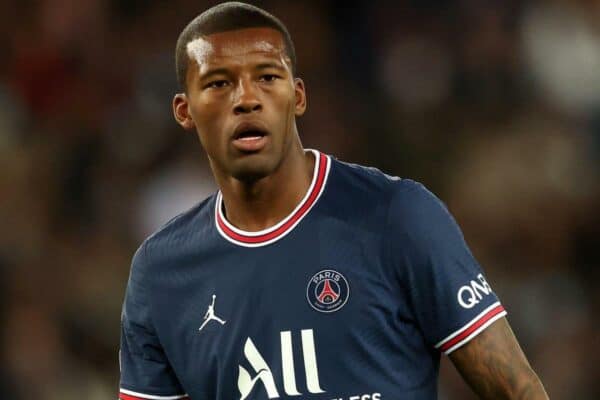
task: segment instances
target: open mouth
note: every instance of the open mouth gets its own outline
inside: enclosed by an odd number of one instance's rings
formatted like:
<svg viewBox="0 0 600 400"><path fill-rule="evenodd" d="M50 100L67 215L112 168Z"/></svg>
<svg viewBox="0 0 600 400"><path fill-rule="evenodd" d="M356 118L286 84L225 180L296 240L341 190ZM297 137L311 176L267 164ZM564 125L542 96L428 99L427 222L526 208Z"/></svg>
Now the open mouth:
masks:
<svg viewBox="0 0 600 400"><path fill-rule="evenodd" d="M262 150L265 146L268 140L268 132L258 123L243 122L237 127L232 138L234 147L240 151L245 153L252 152L256 152Z"/></svg>
<svg viewBox="0 0 600 400"><path fill-rule="evenodd" d="M256 129L251 129L243 131L242 131L234 135L234 140L248 141L257 140L265 136L266 136L266 132Z"/></svg>

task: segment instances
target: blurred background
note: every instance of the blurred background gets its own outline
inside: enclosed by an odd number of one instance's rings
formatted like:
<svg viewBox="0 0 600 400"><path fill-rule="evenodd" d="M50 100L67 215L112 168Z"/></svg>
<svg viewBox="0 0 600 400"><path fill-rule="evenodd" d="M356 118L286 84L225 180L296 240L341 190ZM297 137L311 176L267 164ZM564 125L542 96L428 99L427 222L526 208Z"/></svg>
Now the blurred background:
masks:
<svg viewBox="0 0 600 400"><path fill-rule="evenodd" d="M593 316L600 312L600 179L600 2L592 0L532 1L501 0L325 1L253 1L283 19L296 42L300 73L308 88L309 110L299 123L304 146L320 149L344 160L376 166L388 173L420 180L438 195L454 213L472 249L509 312L508 317L530 361L553 399L600 399L600 330ZM216 188L196 136L182 131L172 118L170 101L177 89L174 68L174 46L180 30L197 14L217 2L196 0L1 0L0 5L0 233L0 399L97 400L117 397L119 318L131 257L141 240L169 219L209 195ZM442 364L441 400L475 398L446 359Z"/></svg>

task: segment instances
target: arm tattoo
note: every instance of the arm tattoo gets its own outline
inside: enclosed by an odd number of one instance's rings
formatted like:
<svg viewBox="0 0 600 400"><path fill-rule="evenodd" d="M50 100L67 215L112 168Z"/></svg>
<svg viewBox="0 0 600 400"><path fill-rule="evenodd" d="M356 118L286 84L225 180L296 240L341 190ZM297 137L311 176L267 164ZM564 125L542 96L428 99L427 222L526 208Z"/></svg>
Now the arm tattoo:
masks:
<svg viewBox="0 0 600 400"><path fill-rule="evenodd" d="M537 400L549 399L542 384L530 366L505 318L501 318L465 345L450 354L450 358L465 380L474 391L483 399Z"/></svg>

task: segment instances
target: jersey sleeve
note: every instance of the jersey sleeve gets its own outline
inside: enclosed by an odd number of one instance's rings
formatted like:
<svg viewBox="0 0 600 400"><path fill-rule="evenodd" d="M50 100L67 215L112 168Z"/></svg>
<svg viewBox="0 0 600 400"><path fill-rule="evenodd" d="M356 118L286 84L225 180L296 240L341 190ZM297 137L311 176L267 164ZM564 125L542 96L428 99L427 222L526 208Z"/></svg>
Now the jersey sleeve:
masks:
<svg viewBox="0 0 600 400"><path fill-rule="evenodd" d="M422 185L411 180L402 180L398 184L390 204L388 238L391 242L391 255L403 288L407 291L408 299L416 320L428 344L442 352L448 354L465 344L497 320L505 316L506 312L485 278L479 265L471 253L457 224L442 202Z"/></svg>
<svg viewBox="0 0 600 400"><path fill-rule="evenodd" d="M121 317L121 334L119 358L120 368L120 381L119 400L135 400L144 399L165 400L188 399L177 379L171 367L154 329L151 318L146 289L142 283L145 253L143 245L136 253L133 260Z"/></svg>

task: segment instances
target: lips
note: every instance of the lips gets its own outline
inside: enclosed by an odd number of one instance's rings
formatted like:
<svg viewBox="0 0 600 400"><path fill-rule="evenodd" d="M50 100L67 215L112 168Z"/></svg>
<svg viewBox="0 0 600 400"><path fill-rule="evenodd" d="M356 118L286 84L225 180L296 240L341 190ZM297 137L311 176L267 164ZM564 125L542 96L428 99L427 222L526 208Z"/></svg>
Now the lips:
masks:
<svg viewBox="0 0 600 400"><path fill-rule="evenodd" d="M264 127L260 123L252 122L241 122L235 129L233 135L233 140L236 140L251 137L262 137L267 135L268 133Z"/></svg>
<svg viewBox="0 0 600 400"><path fill-rule="evenodd" d="M235 148L243 152L255 152L261 150L266 144L269 133L261 123L253 122L242 122L236 127L232 136L232 142Z"/></svg>

